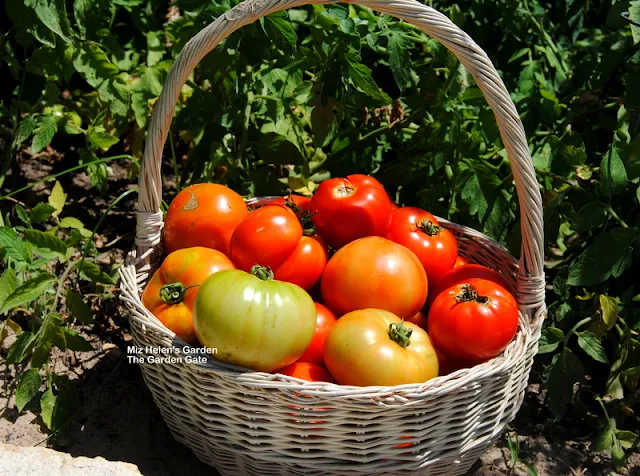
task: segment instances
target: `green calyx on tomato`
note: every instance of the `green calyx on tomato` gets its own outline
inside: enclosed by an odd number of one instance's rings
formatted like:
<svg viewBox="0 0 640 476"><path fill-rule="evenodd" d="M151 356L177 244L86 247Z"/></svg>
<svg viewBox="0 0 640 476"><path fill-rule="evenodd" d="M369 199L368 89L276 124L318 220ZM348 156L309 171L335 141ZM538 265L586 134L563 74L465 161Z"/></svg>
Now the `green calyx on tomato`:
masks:
<svg viewBox="0 0 640 476"><path fill-rule="evenodd" d="M459 294L455 296L456 303L468 302L472 301L481 304L487 304L490 299L488 296L480 296L476 289L470 284L464 284Z"/></svg>
<svg viewBox="0 0 640 476"><path fill-rule="evenodd" d="M186 287L180 282L163 285L160 289L160 296L161 300L167 304L172 305L178 304L183 302L185 294L187 290L199 286L198 284Z"/></svg>
<svg viewBox="0 0 640 476"><path fill-rule="evenodd" d="M251 269L249 273L255 276L264 281L270 280L274 280L274 274L270 267L266 266L262 266L256 263Z"/></svg>
<svg viewBox="0 0 640 476"><path fill-rule="evenodd" d="M439 234L443 229L443 227L436 224L430 220L426 219L416 225L418 229L423 232L430 236L435 236Z"/></svg>
<svg viewBox="0 0 640 476"><path fill-rule="evenodd" d="M390 338L399 345L404 348L409 346L411 342L410 338L413 332L411 328L405 326L403 320L399 323L393 323L389 324L389 328L388 333Z"/></svg>

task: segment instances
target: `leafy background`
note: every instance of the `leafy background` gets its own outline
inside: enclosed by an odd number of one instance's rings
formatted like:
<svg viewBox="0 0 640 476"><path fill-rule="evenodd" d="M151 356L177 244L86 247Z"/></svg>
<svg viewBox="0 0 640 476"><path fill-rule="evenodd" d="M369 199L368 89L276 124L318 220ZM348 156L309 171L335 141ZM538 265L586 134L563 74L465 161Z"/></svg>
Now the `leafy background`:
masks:
<svg viewBox="0 0 640 476"><path fill-rule="evenodd" d="M272 15L237 31L203 60L182 90L164 156L165 200L190 183L209 181L223 182L248 197L296 191L308 195L325 178L358 172L377 175L400 204L421 206L439 215L477 229L504 243L518 257L520 249L518 206L507 158L492 114L470 75L447 50L412 26L354 5L314 5ZM149 116L170 67L186 41L237 2L233 1L175 0L11 0L0 18L0 153L0 255L4 267L0 282L0 341L8 341L2 355L15 372L17 410L39 400L41 421L59 437L74 406L72 381L52 365L58 352L85 352L92 348L84 337L99 332L105 309L113 310L118 268L134 237L126 231L114 246L99 239L117 227L106 218L117 211L130 215ZM591 442L591 451L607 451L620 467L639 446L637 406L640 395L640 292L638 288L640 207L640 1L570 0L561 3L536 0L462 0L453 2L428 1L464 29L484 48L502 75L525 125L544 203L548 317L531 381L542 381L550 426L576 421ZM67 177L84 171L84 190ZM104 252L120 249L119 259L103 262Z"/></svg>

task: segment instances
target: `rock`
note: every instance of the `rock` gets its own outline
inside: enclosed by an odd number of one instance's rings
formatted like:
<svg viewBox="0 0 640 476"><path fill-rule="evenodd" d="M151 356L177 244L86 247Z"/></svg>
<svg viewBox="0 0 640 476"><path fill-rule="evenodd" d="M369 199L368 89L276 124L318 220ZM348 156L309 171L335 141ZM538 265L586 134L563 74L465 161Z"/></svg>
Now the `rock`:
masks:
<svg viewBox="0 0 640 476"><path fill-rule="evenodd" d="M19 447L0 443L0 476L89 476L93 475L108 476L142 476L136 465L128 463L109 461L101 457L92 458L82 457L73 457L69 454L58 452L48 448L32 447Z"/></svg>

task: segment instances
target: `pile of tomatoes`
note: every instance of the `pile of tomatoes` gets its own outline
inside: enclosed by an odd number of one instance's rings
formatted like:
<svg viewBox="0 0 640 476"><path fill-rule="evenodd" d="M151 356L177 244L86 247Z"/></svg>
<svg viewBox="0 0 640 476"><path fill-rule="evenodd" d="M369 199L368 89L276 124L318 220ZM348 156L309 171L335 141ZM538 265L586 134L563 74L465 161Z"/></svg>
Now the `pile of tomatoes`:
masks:
<svg viewBox="0 0 640 476"><path fill-rule="evenodd" d="M415 207L398 207L389 197L382 184L370 176L354 175L322 181L311 198L293 195L276 199L251 209L239 194L224 186L215 184L196 184L181 191L171 203L165 218L164 243L168 255L143 292L143 304L168 328L190 344L212 348L212 358L256 371L280 373L308 380L360 386L422 383L435 377L488 360L504 350L517 332L518 308L503 275L486 267L468 263L459 255L457 239L429 212Z"/></svg>

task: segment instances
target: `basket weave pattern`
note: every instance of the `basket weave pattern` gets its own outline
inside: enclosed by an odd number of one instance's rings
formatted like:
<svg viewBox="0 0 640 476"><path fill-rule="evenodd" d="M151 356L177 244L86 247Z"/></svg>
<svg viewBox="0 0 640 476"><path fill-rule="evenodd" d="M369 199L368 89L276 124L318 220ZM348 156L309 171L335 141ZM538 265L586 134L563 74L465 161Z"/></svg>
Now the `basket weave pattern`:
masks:
<svg viewBox="0 0 640 476"><path fill-rule="evenodd" d="M495 114L512 167L520 204L522 235L521 261L517 262L500 244L472 229L439 219L458 239L462 256L501 272L511 284L520 308L519 328L515 339L501 355L486 363L420 384L391 387L345 387L250 371L227 365L209 357L206 364L170 363L142 365L144 379L174 437L192 449L199 458L225 475L295 475L394 474L421 475L464 474L479 456L496 440L520 408L545 314L542 239L542 209L541 198L524 131L514 105L495 68L479 46L442 14L414 0L360 0L353 2L398 17L419 27L450 49L473 76ZM188 42L171 70L152 115L141 172L135 248L129 255L122 271L121 297L129 312L134 343L140 347L183 347L187 345L167 329L143 306L139 294L163 257L160 166L163 148L181 88L200 60L233 31L270 13L310 3L335 3L315 0L248 0L229 10Z"/></svg>

